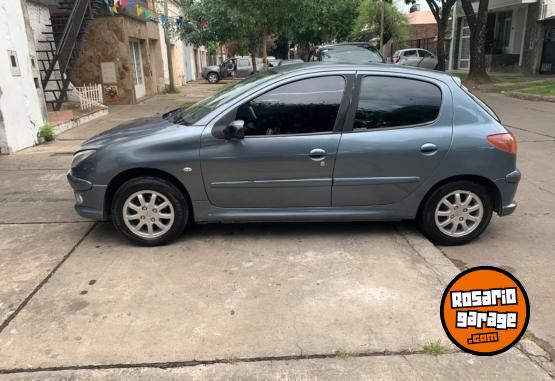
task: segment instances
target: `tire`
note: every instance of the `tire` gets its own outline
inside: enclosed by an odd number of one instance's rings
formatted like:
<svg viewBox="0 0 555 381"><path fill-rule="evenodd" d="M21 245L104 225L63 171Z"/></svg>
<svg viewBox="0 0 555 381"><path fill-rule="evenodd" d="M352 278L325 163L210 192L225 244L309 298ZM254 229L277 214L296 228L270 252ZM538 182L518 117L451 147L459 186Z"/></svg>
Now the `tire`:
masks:
<svg viewBox="0 0 555 381"><path fill-rule="evenodd" d="M207 79L210 84L215 84L219 81L219 77L217 73L212 72L207 75Z"/></svg>
<svg viewBox="0 0 555 381"><path fill-rule="evenodd" d="M182 192L169 181L155 177L142 177L129 180L119 187L115 194L111 207L112 220L115 228L130 240L143 246L157 246L167 244L174 240L182 234L187 224L190 215L188 202ZM129 220L123 214L134 216ZM154 204L149 204L155 194Z"/></svg>
<svg viewBox="0 0 555 381"><path fill-rule="evenodd" d="M451 246L465 244L477 238L488 226L492 216L493 208L492 198L487 189L480 184L470 181L456 181L441 186L433 191L423 203L417 219L418 225L423 234L433 242L442 245ZM457 192L461 196L457 205ZM472 196L469 201L468 196Z"/></svg>

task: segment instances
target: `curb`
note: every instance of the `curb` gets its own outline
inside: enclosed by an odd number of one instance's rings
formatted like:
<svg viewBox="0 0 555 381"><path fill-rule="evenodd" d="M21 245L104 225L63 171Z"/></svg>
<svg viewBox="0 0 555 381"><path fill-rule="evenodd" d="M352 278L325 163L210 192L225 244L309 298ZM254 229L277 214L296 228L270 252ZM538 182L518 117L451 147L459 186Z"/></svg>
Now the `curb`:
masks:
<svg viewBox="0 0 555 381"><path fill-rule="evenodd" d="M449 283L460 271L443 253L443 252L427 239L422 236L416 229L412 229L406 226L399 226L398 231L412 248L416 252L420 255L442 283L445 288Z"/></svg>
<svg viewBox="0 0 555 381"><path fill-rule="evenodd" d="M508 92L503 92L502 94L515 98L523 100L534 101L538 101L555 102L555 96L545 96L530 94L520 92L516 91L510 91Z"/></svg>

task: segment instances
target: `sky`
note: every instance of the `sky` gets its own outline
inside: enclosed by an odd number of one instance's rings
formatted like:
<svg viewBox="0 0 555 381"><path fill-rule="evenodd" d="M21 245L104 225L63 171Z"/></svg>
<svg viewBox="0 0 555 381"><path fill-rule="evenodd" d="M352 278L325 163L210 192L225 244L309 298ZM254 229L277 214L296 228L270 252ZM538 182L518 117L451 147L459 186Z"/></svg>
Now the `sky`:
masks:
<svg viewBox="0 0 555 381"><path fill-rule="evenodd" d="M394 2L398 9L405 13L409 13L410 5L406 5L404 1L405 0L395 0ZM429 8L425 0L421 0L416 3L420 4L420 9L421 11L425 11L429 10Z"/></svg>

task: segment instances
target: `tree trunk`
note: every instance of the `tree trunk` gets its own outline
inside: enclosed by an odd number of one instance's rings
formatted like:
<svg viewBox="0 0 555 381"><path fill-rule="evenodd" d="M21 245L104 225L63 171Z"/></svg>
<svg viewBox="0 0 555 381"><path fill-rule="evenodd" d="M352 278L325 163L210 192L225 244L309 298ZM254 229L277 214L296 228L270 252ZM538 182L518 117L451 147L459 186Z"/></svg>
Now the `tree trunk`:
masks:
<svg viewBox="0 0 555 381"><path fill-rule="evenodd" d="M438 62L437 66L437 70L442 71L446 71L446 60L445 43L446 23L442 17L442 22L437 23L438 33L437 48L437 58Z"/></svg>
<svg viewBox="0 0 555 381"><path fill-rule="evenodd" d="M477 13L474 12L471 0L462 0L462 6L471 32L470 39L470 66L468 79L475 82L485 82L489 80L486 70L485 43L487 16L487 11L489 3L489 0L480 0Z"/></svg>
<svg viewBox="0 0 555 381"><path fill-rule="evenodd" d="M485 42L485 22L479 25L477 30L473 33L471 30L470 53L470 66L468 79L478 82L484 82L488 80L488 75L486 71Z"/></svg>
<svg viewBox="0 0 555 381"><path fill-rule="evenodd" d="M253 73L256 73L257 72L256 57L255 53L253 53L255 52L251 53L251 60L253 68Z"/></svg>

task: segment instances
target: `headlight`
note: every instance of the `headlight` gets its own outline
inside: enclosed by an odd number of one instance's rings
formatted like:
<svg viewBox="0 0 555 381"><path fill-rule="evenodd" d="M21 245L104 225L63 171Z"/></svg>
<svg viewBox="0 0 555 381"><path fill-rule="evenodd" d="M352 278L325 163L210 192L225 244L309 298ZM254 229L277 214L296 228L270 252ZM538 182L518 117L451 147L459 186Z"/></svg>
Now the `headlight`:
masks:
<svg viewBox="0 0 555 381"><path fill-rule="evenodd" d="M83 150L74 154L71 165L71 168L74 168L84 160L89 157L97 151L95 150Z"/></svg>

